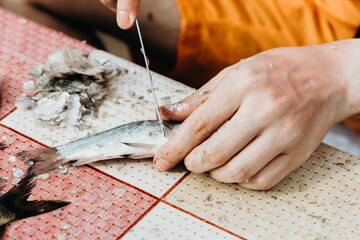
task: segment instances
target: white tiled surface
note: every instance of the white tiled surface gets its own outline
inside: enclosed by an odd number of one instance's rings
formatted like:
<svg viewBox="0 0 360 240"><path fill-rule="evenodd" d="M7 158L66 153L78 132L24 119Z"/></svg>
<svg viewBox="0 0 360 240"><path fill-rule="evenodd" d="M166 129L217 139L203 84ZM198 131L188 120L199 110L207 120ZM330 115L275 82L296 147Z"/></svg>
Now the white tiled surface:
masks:
<svg viewBox="0 0 360 240"><path fill-rule="evenodd" d="M121 69L128 69L127 73L122 74L110 82L111 96L106 99L99 110L99 118L96 119L86 118L92 130L77 130L40 125L37 121L33 119L30 112L26 110L18 109L0 122L40 142L49 146L57 146L79 138L84 137L89 134L98 132L132 121L150 119L155 119L154 108L152 101L152 97L145 69L139 66L114 56L102 51L94 51L93 54L99 58L107 57L113 59L117 62ZM185 169L176 169L169 173L161 173L153 167L151 160L121 160L117 161L108 161L94 164L94 166L105 172L144 190L156 196L160 197L175 183L186 173ZM166 78L153 72L154 84L159 100L164 97L173 102L178 101L191 94L194 90L182 84Z"/></svg>
<svg viewBox="0 0 360 240"><path fill-rule="evenodd" d="M133 185L157 197L160 197L168 191L187 171L184 166L179 166L167 172L161 172L154 167L151 159L143 159L139 160L127 159L122 159L118 160L114 160L98 162L91 165L106 173Z"/></svg>
<svg viewBox="0 0 360 240"><path fill-rule="evenodd" d="M176 239L187 240L203 239L210 240L234 240L238 238L230 234L187 214L176 209L166 204L160 202L160 203L129 231L122 239L125 240L144 239L155 240L172 240Z"/></svg>

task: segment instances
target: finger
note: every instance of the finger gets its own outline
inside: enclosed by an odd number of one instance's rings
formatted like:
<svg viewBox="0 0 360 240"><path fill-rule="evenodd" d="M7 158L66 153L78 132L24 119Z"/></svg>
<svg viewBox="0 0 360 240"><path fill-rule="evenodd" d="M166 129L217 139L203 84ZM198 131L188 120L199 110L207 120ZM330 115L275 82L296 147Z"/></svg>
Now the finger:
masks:
<svg viewBox="0 0 360 240"><path fill-rule="evenodd" d="M114 11L116 11L117 5L117 0L100 0L100 2L109 8Z"/></svg>
<svg viewBox="0 0 360 240"><path fill-rule="evenodd" d="M155 166L162 170L167 170L173 167L185 157L190 151L207 138L228 119L229 119L238 108L240 100L237 92L233 91L229 85L224 85L220 87L221 83L218 88L209 96L207 101L206 101L199 107L177 128L169 141L163 146L161 148L154 158L154 162Z"/></svg>
<svg viewBox="0 0 360 240"><path fill-rule="evenodd" d="M271 130L267 130L258 136L248 145L241 151L225 164L220 167L215 169L210 172L213 178L219 181L229 183L239 182L243 182L249 179L259 171L273 159L284 151L285 151L287 144L283 139L279 139L275 133Z"/></svg>
<svg viewBox="0 0 360 240"><path fill-rule="evenodd" d="M120 28L125 29L129 29L133 25L140 7L140 0L118 0L117 3L117 23Z"/></svg>
<svg viewBox="0 0 360 240"><path fill-rule="evenodd" d="M300 154L297 155L283 154L274 159L256 174L245 182L239 183L240 186L250 189L259 190L267 190L271 188L277 184L282 180L290 173L302 165L308 158Z"/></svg>
<svg viewBox="0 0 360 240"><path fill-rule="evenodd" d="M251 119L246 117L252 116L241 107L234 116L219 129L208 139L200 145L195 148L185 159L185 164L188 170L197 173L202 173L223 165L250 142L263 130L264 126L256 123Z"/></svg>
<svg viewBox="0 0 360 240"><path fill-rule="evenodd" d="M205 102L209 95L215 90L218 85L227 75L231 68L226 68L204 85L189 96L179 102L173 104L169 104L160 107L160 109L163 119L166 120L182 121L187 118L190 114L204 102Z"/></svg>

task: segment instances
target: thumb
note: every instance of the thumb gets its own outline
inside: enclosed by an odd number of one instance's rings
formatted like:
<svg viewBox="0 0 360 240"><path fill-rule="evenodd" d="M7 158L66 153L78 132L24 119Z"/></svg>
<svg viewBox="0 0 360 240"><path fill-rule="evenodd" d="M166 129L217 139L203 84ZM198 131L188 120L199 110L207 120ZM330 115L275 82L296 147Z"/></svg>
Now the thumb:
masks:
<svg viewBox="0 0 360 240"><path fill-rule="evenodd" d="M184 120L199 106L206 100L208 96L209 90L204 90L204 95L202 91L199 89L192 94L186 98L176 103L167 104L163 106L160 107L160 109L162 116L164 120L182 121Z"/></svg>
<svg viewBox="0 0 360 240"><path fill-rule="evenodd" d="M207 100L208 96L215 90L218 85L228 73L232 69L226 68L213 78L207 83L199 89L197 90L189 96L179 102L171 104L166 104L165 106L161 106L160 109L162 116L164 120L183 121L197 108L203 103Z"/></svg>
<svg viewBox="0 0 360 240"><path fill-rule="evenodd" d="M117 3L117 23L119 27L123 29L127 29L131 28L134 23L135 20L139 10L141 0L118 0Z"/></svg>

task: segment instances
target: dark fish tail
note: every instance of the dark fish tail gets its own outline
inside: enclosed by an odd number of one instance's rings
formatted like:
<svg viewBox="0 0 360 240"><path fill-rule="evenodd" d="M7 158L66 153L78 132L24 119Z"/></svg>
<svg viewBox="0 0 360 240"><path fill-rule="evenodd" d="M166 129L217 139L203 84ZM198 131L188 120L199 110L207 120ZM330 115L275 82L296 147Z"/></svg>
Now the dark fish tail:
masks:
<svg viewBox="0 0 360 240"><path fill-rule="evenodd" d="M24 177L21 181L2 196L0 198L0 202L9 210L15 214L15 220L21 219L34 216L54 210L66 206L71 202L59 201L51 201L41 200L29 201L27 200L31 193L31 191L34 187L35 183L33 180L34 174L29 174Z"/></svg>
<svg viewBox="0 0 360 240"><path fill-rule="evenodd" d="M56 148L43 148L45 149L40 149L27 151L18 153L17 152L16 157L23 159L24 161L30 165L29 171L28 169L29 174L33 174L35 176L45 173L54 169L65 163L64 160L57 160L56 158L58 157L57 150Z"/></svg>
<svg viewBox="0 0 360 240"><path fill-rule="evenodd" d="M31 192L35 185L35 183L33 180L34 175L30 173L25 176L20 182L13 187L6 193L0 197L0 203L3 209L3 217L8 217L8 223L14 221L34 216L54 210L66 206L71 202L59 201L49 201L41 200L29 201L27 200L31 193ZM0 239L4 236L6 224L0 225Z"/></svg>
<svg viewBox="0 0 360 240"><path fill-rule="evenodd" d="M6 225L7 224L4 224L0 226L0 239L2 239L5 233Z"/></svg>
<svg viewBox="0 0 360 240"><path fill-rule="evenodd" d="M8 146L4 143L0 142L0 151L4 150L9 147L10 146ZM0 100L1 100L1 99L0 98Z"/></svg>

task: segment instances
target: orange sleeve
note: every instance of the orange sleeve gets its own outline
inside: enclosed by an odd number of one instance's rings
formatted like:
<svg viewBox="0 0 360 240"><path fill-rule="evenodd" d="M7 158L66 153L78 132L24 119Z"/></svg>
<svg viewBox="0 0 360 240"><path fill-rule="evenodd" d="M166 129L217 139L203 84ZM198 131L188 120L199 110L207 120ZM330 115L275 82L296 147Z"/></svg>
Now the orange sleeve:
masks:
<svg viewBox="0 0 360 240"><path fill-rule="evenodd" d="M360 137L360 116L356 116L351 118L350 118L345 121L345 124L351 129Z"/></svg>
<svg viewBox="0 0 360 240"><path fill-rule="evenodd" d="M177 0L181 18L181 29L178 47L177 63L173 77L179 79L192 86L200 86L224 68L235 63L241 59L246 58L258 53L272 48L286 46L297 46L317 44L354 37L356 31L360 24L360 0Z"/></svg>
<svg viewBox="0 0 360 240"><path fill-rule="evenodd" d="M317 44L354 37L357 30L360 25L360 0L177 0L181 18L181 29L177 54L177 63L172 77L192 86L198 87L202 85L224 68L237 62L242 59L272 48L286 46L297 46ZM355 124L355 120L350 123Z"/></svg>

